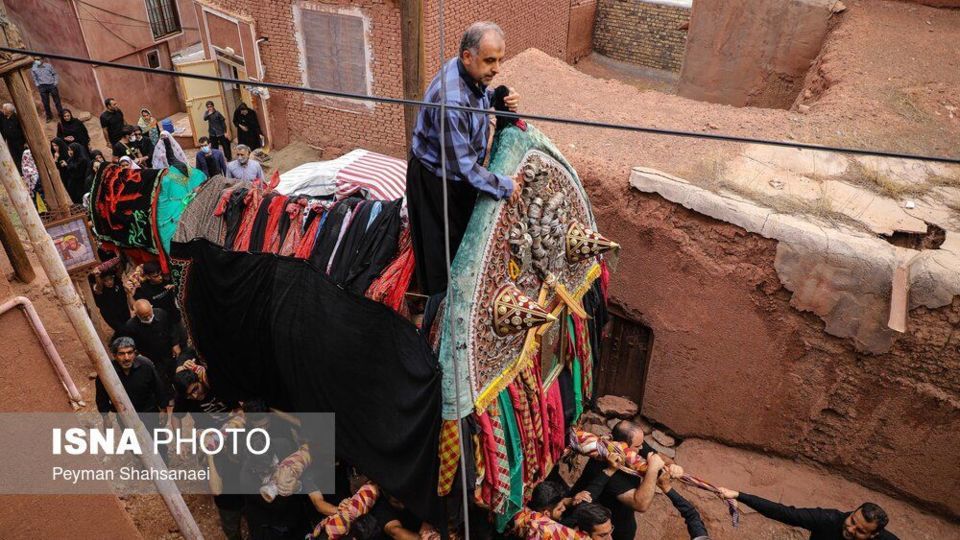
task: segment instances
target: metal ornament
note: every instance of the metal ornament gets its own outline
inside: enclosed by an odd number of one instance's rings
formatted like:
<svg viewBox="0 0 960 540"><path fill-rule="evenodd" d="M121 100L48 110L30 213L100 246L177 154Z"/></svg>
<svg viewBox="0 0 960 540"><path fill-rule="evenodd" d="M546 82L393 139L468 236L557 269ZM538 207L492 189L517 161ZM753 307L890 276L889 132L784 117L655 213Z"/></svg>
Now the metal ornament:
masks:
<svg viewBox="0 0 960 540"><path fill-rule="evenodd" d="M544 324L553 322L557 319L536 302L525 295L515 286L510 283L501 287L496 293L493 308L493 325L495 333L499 336L504 336L519 333Z"/></svg>
<svg viewBox="0 0 960 540"><path fill-rule="evenodd" d="M566 258L569 263L574 263L589 259L611 250L619 249L619 244L608 239L602 235L592 230L585 227L579 222L573 221L569 227L566 234Z"/></svg>

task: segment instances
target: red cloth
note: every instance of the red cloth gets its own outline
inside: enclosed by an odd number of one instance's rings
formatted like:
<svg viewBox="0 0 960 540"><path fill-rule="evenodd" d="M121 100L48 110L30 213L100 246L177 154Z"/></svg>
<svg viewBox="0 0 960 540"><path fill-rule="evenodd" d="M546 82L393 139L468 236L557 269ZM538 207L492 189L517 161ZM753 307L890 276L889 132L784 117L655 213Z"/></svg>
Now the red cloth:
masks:
<svg viewBox="0 0 960 540"><path fill-rule="evenodd" d="M559 386L559 381L555 381L550 387L546 393L546 404L549 427L549 434L544 434L549 442L549 446L550 456L555 464L560 458L566 446L565 434L565 427L562 398Z"/></svg>
<svg viewBox="0 0 960 540"><path fill-rule="evenodd" d="M293 256L302 238L302 220L303 212L306 206L306 201L302 199L287 204L285 210L290 217L290 225L285 238L281 239L280 246L278 253L284 256Z"/></svg>
<svg viewBox="0 0 960 540"><path fill-rule="evenodd" d="M256 188L251 188L244 198L245 208L233 247L233 251L249 251L251 235L258 211L263 199L263 190Z"/></svg>
<svg viewBox="0 0 960 540"><path fill-rule="evenodd" d="M535 483L545 478L552 466L552 462L549 452L548 443L545 436L550 431L547 422L547 416L541 374L540 357L538 352L533 362L518 375L528 400L535 434L536 456L539 469L539 477L535 478Z"/></svg>
<svg viewBox="0 0 960 540"><path fill-rule="evenodd" d="M303 235L296 249L294 256L298 258L305 259L309 258L313 250L322 216L317 216L312 222L309 228Z"/></svg>
<svg viewBox="0 0 960 540"><path fill-rule="evenodd" d="M382 274L369 286L365 294L370 299L381 302L399 313L403 314L405 306L403 301L411 281L415 266L409 227L402 230L398 245L398 255L384 270Z"/></svg>
<svg viewBox="0 0 960 540"><path fill-rule="evenodd" d="M513 383L507 386L520 434L521 442L521 449L523 454L522 471L524 483L528 485L533 483L536 476L539 472L538 459L535 441L536 437L530 411L530 405L523 390L520 386L519 381L515 379Z"/></svg>
<svg viewBox="0 0 960 540"><path fill-rule="evenodd" d="M285 195L278 194L271 200L267 210L268 214L268 219L262 245L262 252L278 253L280 247L280 243L278 227L279 221L285 210L289 197Z"/></svg>
<svg viewBox="0 0 960 540"><path fill-rule="evenodd" d="M499 426L499 420L492 417L488 411L483 414L476 416L480 429L480 437L485 465L485 471L481 491L481 497L485 504L495 512L502 512L505 504L510 495L509 467L506 454L505 441L502 430Z"/></svg>

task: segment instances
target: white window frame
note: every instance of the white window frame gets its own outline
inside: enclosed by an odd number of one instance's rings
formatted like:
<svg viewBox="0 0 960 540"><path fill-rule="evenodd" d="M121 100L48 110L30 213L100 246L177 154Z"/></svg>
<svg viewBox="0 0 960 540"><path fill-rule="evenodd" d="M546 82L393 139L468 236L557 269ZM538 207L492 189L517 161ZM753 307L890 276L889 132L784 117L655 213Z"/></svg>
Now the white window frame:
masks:
<svg viewBox="0 0 960 540"><path fill-rule="evenodd" d="M315 2L301 1L293 4L294 26L299 55L299 66L303 86L310 87L304 31L302 25L302 12L306 10L344 16L359 17L362 23L365 55L364 70L365 88L367 95L372 95L373 79L372 67L374 59L371 43L371 19L361 8L354 6L344 6L321 4ZM310 94L306 94L304 102L346 112L365 112L374 110L376 104L372 101L360 101L348 98Z"/></svg>

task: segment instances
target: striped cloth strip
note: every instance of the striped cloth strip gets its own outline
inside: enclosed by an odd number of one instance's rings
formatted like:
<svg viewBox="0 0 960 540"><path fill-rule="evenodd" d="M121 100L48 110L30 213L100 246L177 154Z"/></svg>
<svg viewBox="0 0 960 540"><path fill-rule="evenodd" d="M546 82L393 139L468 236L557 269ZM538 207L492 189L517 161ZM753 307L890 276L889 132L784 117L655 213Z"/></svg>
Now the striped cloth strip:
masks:
<svg viewBox="0 0 960 540"><path fill-rule="evenodd" d="M366 151L363 155L341 169L336 174L336 198L345 199L360 190L366 190L368 199L379 200L394 200L402 198L405 192L406 174L406 163L402 160L374 152Z"/></svg>

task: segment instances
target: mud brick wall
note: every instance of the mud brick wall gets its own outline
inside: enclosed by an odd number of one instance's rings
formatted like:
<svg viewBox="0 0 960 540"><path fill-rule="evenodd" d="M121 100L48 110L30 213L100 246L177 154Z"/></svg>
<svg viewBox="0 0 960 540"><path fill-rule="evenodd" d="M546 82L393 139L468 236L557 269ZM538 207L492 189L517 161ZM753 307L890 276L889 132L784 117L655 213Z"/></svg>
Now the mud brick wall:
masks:
<svg viewBox="0 0 960 540"><path fill-rule="evenodd" d="M681 0L598 0L593 41L593 49L602 55L618 60L648 67L679 72L683 62L687 33L685 28L690 19L690 2Z"/></svg>

